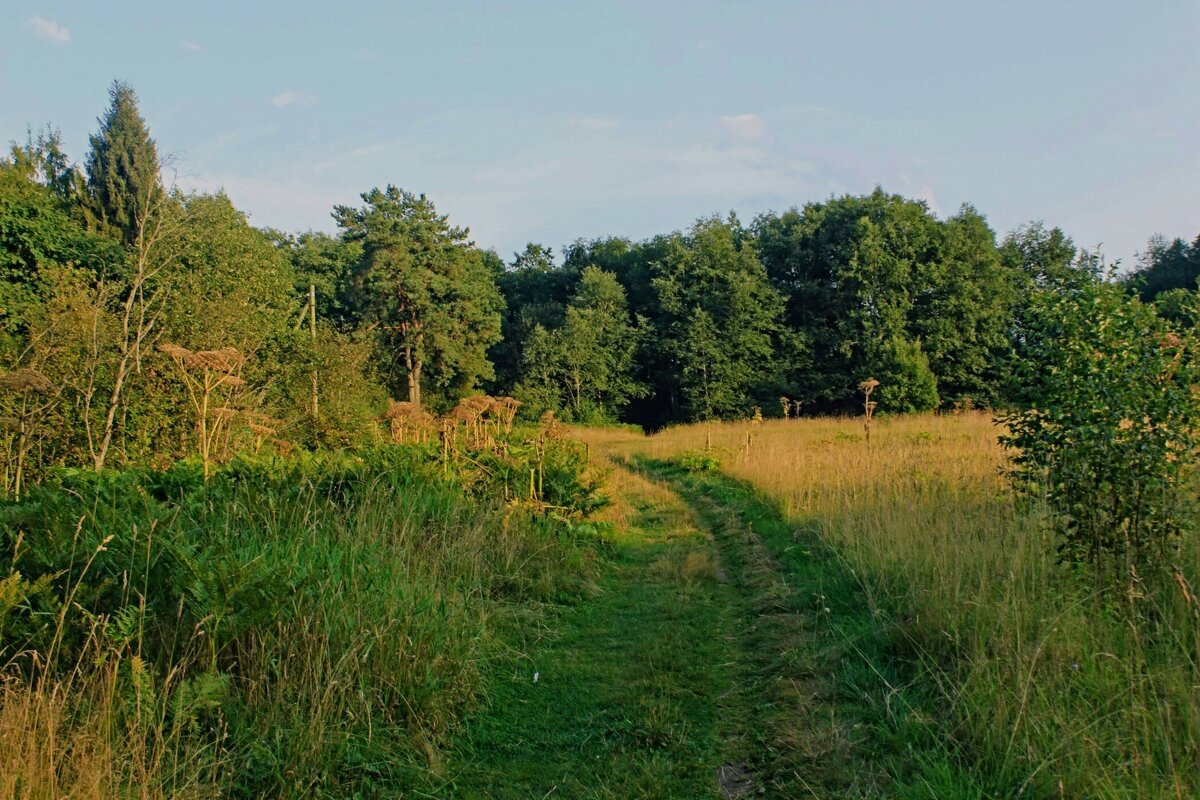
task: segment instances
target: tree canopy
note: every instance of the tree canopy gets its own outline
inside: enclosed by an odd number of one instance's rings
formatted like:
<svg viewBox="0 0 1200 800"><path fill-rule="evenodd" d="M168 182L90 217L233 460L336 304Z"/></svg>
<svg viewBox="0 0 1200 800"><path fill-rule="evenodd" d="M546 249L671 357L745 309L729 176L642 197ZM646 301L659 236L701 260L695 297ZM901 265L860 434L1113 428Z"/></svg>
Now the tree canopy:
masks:
<svg viewBox="0 0 1200 800"><path fill-rule="evenodd" d="M90 137L91 150L86 162L87 185L91 201L91 210L100 226L112 228L128 245L134 242L162 190L160 183L160 167L157 147L139 110L135 92L128 84L115 80L109 91L111 105L99 120L100 129Z"/></svg>
<svg viewBox="0 0 1200 800"><path fill-rule="evenodd" d="M1036 220L998 238L984 214L969 204L941 219L924 202L883 191L831 197L741 221L735 215L702 217L686 228L637 241L617 236L575 240L559 250L532 241L506 264L495 252L482 250L426 196L390 185L362 193L360 205L333 208L337 232L257 230L227 195L168 191L160 182L158 152L131 86L115 81L82 167L67 156L59 132L46 127L0 160L0 373L39 378L9 382L45 390L36 451L23 439L29 469L157 463L195 451L197 423L222 434L203 445L214 458L271 441L333 447L378 434L390 399L442 412L474 394L512 395L528 419L549 411L579 422L635 422L652 428L685 420L748 418L757 413L860 413L862 382L874 378L880 413L1015 403L1018 370L1045 337L1037 314L1057 297L1095 292L1098 283L1140 298L1163 325L1182 331L1197 323L1200 240L1152 238L1130 275L1106 276L1097 253L1080 253L1064 231ZM212 426L178 413L196 365L232 364ZM27 396L0 392L0 417L11 419Z"/></svg>
<svg viewBox="0 0 1200 800"><path fill-rule="evenodd" d="M430 199L389 185L385 190L374 189L362 195L363 207L338 206L333 213L348 240L361 243L362 254L352 279L356 315L378 331L383 350L392 358L387 373L405 381L408 402L421 406L423 382L430 383L446 396L462 395L494 375L486 350L500 339L500 312L504 304L481 252L468 240L468 230L451 225L447 216L439 214Z"/></svg>

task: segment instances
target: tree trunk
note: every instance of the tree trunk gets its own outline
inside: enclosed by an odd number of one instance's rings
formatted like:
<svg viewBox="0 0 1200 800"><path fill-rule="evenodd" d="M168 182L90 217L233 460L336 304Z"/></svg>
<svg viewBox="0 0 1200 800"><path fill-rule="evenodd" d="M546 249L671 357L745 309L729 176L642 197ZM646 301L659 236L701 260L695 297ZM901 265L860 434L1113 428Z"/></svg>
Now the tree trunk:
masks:
<svg viewBox="0 0 1200 800"><path fill-rule="evenodd" d="M209 476L209 445L207 419L209 395L209 381L208 370L205 369L203 377L203 393L201 398L198 424L199 432L199 447L203 468L203 476L206 481Z"/></svg>
<svg viewBox="0 0 1200 800"><path fill-rule="evenodd" d="M118 363L116 374L105 417L103 431L103 436L99 446L93 457L94 472L99 472L103 469L111 442L116 420L116 414L119 408L123 387L128 373L129 363L129 354L127 348Z"/></svg>
<svg viewBox="0 0 1200 800"><path fill-rule="evenodd" d="M158 186L157 181L148 188L145 209L137 221L137 234L135 238L135 268L123 306L121 339L119 346L120 356L104 420L103 434L99 445L92 453L94 471L99 472L103 469L112 441L117 412L121 406L123 389L131 371L135 368L140 372L142 347L151 337L161 312L162 288L151 291L148 298L145 293L148 284L165 267L165 260L152 265L151 259L168 233L168 227L157 213L165 195L156 196L154 192Z"/></svg>
<svg viewBox="0 0 1200 800"><path fill-rule="evenodd" d="M420 360L414 359L413 354L413 349L409 346L405 351L406 368L407 372L408 400L415 408L421 408L421 391L420 382L423 365Z"/></svg>

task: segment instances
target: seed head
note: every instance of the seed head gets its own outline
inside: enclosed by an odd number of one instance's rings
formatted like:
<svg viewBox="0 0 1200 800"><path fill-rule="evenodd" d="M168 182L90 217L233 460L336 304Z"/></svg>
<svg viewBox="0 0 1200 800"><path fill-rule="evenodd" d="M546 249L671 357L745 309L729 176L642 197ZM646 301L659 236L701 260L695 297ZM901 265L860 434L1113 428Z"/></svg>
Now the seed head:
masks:
<svg viewBox="0 0 1200 800"><path fill-rule="evenodd" d="M21 368L0 377L0 390L22 393L32 393L45 394L53 389L54 385L42 372L29 368Z"/></svg>

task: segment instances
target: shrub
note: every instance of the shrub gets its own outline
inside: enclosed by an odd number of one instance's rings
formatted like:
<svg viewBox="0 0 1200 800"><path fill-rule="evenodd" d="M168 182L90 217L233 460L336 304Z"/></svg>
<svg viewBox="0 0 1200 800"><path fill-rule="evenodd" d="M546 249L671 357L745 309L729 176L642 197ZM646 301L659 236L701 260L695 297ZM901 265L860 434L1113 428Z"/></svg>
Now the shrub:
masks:
<svg viewBox="0 0 1200 800"><path fill-rule="evenodd" d="M492 619L514 604L563 600L586 591L586 556L572 528L529 503L500 511L496 481L478 478L480 459L442 463L437 442L425 446L381 447L351 453L234 460L204 480L201 464L186 460L164 471L61 471L17 500L0 504L0 685L0 704L55 711L55 733L0 718L0 753L37 738L40 755L0 761L0 791L8 769L20 784L54 778L69 787L75 760L96 760L78 748L91 730L112 756L103 796L169 795L254 797L377 796L381 786L402 787L438 764L440 751L480 687L480 671L494 643ZM556 441L540 450L546 497L582 512L598 501L578 451ZM531 448L513 439L511 469L527 475ZM52 796L76 796L65 788Z"/></svg>
<svg viewBox="0 0 1200 800"><path fill-rule="evenodd" d="M1106 568L1117 581L1130 576L1131 571L1167 561L1179 536L1195 527L1188 486L1200 434L1200 363L1197 359L1195 332L1177 333L1152 308L1129 296L1117 285L1098 280L1060 293L1043 292L1034 298L1017 371L1020 398L1014 411L1002 419L1010 429L1003 442L1016 450L1012 473L1020 489L1045 496L1058 515L1059 555L1066 562L1091 564L1098 582Z"/></svg>
<svg viewBox="0 0 1200 800"><path fill-rule="evenodd" d="M679 465L688 472L701 473L711 473L720 472L721 462L717 454L708 448L684 451L678 458Z"/></svg>
<svg viewBox="0 0 1200 800"><path fill-rule="evenodd" d="M928 411L937 407L939 403L937 380L930 367L929 360L918 342L895 336L884 346L877 376L881 384L878 393L879 411L887 413L906 413Z"/></svg>

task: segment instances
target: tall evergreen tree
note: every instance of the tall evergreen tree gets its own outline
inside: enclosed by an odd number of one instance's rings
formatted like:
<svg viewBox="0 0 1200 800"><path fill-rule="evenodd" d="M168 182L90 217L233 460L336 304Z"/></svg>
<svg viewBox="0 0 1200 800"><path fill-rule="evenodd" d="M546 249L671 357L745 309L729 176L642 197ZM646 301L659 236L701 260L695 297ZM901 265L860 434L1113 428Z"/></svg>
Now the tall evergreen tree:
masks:
<svg viewBox="0 0 1200 800"><path fill-rule="evenodd" d="M129 85L115 80L110 89L110 105L104 116L99 118L100 130L89 138L91 149L85 167L92 211L99 226L112 231L127 244L133 245L162 193L157 149L138 107L136 94Z"/></svg>

